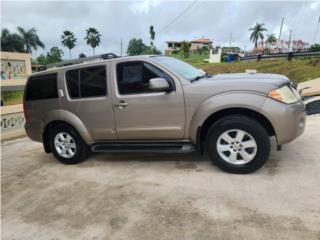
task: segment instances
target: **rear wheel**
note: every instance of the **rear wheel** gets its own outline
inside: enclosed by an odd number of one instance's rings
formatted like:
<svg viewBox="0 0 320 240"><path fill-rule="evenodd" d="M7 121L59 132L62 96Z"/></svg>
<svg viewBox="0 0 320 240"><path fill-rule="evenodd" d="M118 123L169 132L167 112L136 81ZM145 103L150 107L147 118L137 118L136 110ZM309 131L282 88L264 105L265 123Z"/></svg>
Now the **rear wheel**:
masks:
<svg viewBox="0 0 320 240"><path fill-rule="evenodd" d="M270 152L270 142L268 134L263 126L258 122L252 118L240 115L231 115L220 119L212 125L208 132L206 144L208 153L214 164L225 171L235 173L250 173L260 168L268 159Z"/></svg>
<svg viewBox="0 0 320 240"><path fill-rule="evenodd" d="M49 137L49 142L50 148L55 157L61 162L67 164L74 164L78 163L82 161L86 158L88 152L88 148L80 136L73 128L66 124L59 124L53 128L50 132Z"/></svg>

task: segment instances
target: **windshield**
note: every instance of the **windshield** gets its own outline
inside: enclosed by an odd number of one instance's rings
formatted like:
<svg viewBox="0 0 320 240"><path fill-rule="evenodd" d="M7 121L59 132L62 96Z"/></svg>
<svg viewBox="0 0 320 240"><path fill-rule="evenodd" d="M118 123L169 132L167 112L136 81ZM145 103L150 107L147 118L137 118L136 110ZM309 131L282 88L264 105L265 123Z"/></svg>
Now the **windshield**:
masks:
<svg viewBox="0 0 320 240"><path fill-rule="evenodd" d="M152 58L152 59L159 63L174 73L175 73L181 76L187 80L191 81L197 77L205 75L205 73L187 63L172 57L160 56L156 56Z"/></svg>

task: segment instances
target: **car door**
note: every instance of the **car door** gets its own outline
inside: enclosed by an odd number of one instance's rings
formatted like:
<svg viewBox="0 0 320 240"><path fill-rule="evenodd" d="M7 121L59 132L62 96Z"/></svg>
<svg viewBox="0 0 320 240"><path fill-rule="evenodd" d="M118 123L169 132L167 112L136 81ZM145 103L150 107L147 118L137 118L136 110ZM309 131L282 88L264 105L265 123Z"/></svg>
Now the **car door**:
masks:
<svg viewBox="0 0 320 240"><path fill-rule="evenodd" d="M76 67L69 69L64 73L65 83L65 87L67 94L61 101L61 104L65 110L69 111L76 115L89 131L93 141L102 140L117 140L115 129L112 101L110 87L110 67L109 63L97 64L81 67L82 68Z"/></svg>
<svg viewBox="0 0 320 240"><path fill-rule="evenodd" d="M113 79L112 84L113 90L113 103L117 136L119 140L175 140L182 139L184 135L185 121L185 107L182 87L179 79L167 73L161 66L157 66L148 61L124 60L120 60L113 63ZM168 92L155 92L149 89L148 85L150 79L158 77L165 78L172 87L172 91Z"/></svg>

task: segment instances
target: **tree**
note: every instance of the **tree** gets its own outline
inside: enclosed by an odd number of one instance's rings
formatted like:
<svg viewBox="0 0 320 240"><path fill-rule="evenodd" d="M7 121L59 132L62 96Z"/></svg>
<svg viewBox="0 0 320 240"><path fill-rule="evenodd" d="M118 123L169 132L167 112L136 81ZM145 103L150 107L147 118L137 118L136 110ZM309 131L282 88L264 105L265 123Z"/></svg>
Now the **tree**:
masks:
<svg viewBox="0 0 320 240"><path fill-rule="evenodd" d="M128 45L127 54L131 56L136 55L140 55L144 53L146 46L143 42L142 39L138 39L134 38L130 40Z"/></svg>
<svg viewBox="0 0 320 240"><path fill-rule="evenodd" d="M85 58L87 56L83 53L80 53L79 56L79 60L81 58Z"/></svg>
<svg viewBox="0 0 320 240"><path fill-rule="evenodd" d="M161 51L155 47L147 46L145 46L144 51L143 50L142 54L146 54L148 55L152 54L159 55L161 54Z"/></svg>
<svg viewBox="0 0 320 240"><path fill-rule="evenodd" d="M52 47L49 52L48 52L46 57L47 59L47 64L56 63L56 62L60 62L64 59L62 59L63 53L63 51L57 47L55 46L56 47Z"/></svg>
<svg viewBox="0 0 320 240"><path fill-rule="evenodd" d="M71 58L71 49L73 49L75 47L77 39L76 39L74 34L70 31L67 30L63 32L63 35L61 35L61 39L63 46L67 47L69 50L70 60Z"/></svg>
<svg viewBox="0 0 320 240"><path fill-rule="evenodd" d="M181 43L181 50L180 50L185 58L187 58L189 55L190 48L190 44L188 42L184 41Z"/></svg>
<svg viewBox="0 0 320 240"><path fill-rule="evenodd" d="M310 46L310 51L320 51L320 43L316 43Z"/></svg>
<svg viewBox="0 0 320 240"><path fill-rule="evenodd" d="M266 31L268 30L263 26L266 24L255 23L257 24L253 27L248 30L251 31L250 40L255 43L255 48L257 48L258 44L259 37L262 41L262 45L263 43L263 42L264 37L263 32Z"/></svg>
<svg viewBox="0 0 320 240"><path fill-rule="evenodd" d="M57 47L55 46L56 47L52 47L49 52L48 51L46 55L41 54L36 60L38 64L45 65L55 63L63 61L62 60L63 51Z"/></svg>
<svg viewBox="0 0 320 240"><path fill-rule="evenodd" d="M266 42L268 46L269 45L276 42L277 40L276 36L273 34L270 34L268 35L267 36Z"/></svg>
<svg viewBox="0 0 320 240"><path fill-rule="evenodd" d="M19 34L13 33L13 34L7 29L5 28L1 30L1 51L16 52L24 52L24 44L22 39Z"/></svg>
<svg viewBox="0 0 320 240"><path fill-rule="evenodd" d="M46 47L44 45L37 34L37 30L34 28L28 29L30 30L25 30L25 29L19 26L18 25L17 29L21 39L22 39L25 49L27 53L31 53L32 51L32 49L37 50L39 46L40 47L42 48Z"/></svg>
<svg viewBox="0 0 320 240"><path fill-rule="evenodd" d="M149 29L150 38L151 40L150 44L151 46L151 50L153 50L154 42L153 44L153 42L155 38L155 33L153 25L151 25ZM151 52L153 55L153 51Z"/></svg>
<svg viewBox="0 0 320 240"><path fill-rule="evenodd" d="M93 55L95 55L95 49L101 42L101 38L100 40L101 34L99 34L98 30L94 28L90 28L86 30L86 35L85 40L87 40L87 44L91 46L93 50Z"/></svg>

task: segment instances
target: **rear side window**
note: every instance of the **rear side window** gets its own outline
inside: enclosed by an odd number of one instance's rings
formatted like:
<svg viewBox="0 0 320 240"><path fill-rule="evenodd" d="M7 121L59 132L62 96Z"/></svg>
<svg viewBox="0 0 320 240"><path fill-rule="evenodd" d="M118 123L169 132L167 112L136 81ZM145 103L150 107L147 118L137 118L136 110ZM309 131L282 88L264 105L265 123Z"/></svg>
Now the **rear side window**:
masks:
<svg viewBox="0 0 320 240"><path fill-rule="evenodd" d="M50 74L32 77L29 78L26 89L26 93L25 100L27 101L36 100L47 99L58 98L57 85L57 73L52 73L54 74Z"/></svg>
<svg viewBox="0 0 320 240"><path fill-rule="evenodd" d="M84 98L102 96L106 96L106 73L105 66L96 66L98 67L93 67L71 70L66 73L66 80L69 94L71 98Z"/></svg>

